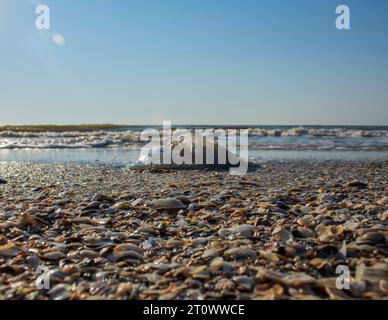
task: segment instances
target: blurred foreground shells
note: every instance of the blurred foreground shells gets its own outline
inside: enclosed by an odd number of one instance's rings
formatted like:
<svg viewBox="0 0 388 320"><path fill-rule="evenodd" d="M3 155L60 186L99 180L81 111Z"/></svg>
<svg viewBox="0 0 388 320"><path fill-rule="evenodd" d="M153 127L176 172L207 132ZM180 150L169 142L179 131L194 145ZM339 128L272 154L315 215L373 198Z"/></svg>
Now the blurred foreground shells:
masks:
<svg viewBox="0 0 388 320"><path fill-rule="evenodd" d="M88 165L67 165L0 163L0 175L10 183L0 185L0 299L54 299L58 300L127 299L333 299L388 299L388 213L386 178L388 171L386 163L377 162L359 163L285 163L268 163L258 171L235 177L225 172L196 170L136 171ZM342 289L338 284L341 269L349 277L349 289ZM48 290L39 289L35 284L44 281L43 270L47 271L50 286Z"/></svg>

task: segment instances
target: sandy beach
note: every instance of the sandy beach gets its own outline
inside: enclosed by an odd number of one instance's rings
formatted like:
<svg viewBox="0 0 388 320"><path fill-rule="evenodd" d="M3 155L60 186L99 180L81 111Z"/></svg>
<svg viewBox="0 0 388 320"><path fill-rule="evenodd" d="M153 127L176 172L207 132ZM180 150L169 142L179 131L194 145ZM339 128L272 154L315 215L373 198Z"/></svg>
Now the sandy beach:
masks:
<svg viewBox="0 0 388 320"><path fill-rule="evenodd" d="M239 177L223 172L188 170L171 171L114 169L110 167L74 164L33 164L10 162L0 162L0 254L0 299L319 299L388 299L388 189L387 185L388 161L359 161L293 162L266 162L258 170ZM349 268L351 279L349 289L341 290L336 285L338 265ZM43 289L37 287L40 267L49 272L49 289Z"/></svg>

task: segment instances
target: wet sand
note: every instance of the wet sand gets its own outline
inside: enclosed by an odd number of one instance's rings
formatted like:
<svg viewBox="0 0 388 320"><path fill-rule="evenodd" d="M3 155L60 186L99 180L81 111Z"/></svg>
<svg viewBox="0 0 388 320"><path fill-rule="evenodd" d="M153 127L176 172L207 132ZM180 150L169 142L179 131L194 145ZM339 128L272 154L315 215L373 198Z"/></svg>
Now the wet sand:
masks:
<svg viewBox="0 0 388 320"><path fill-rule="evenodd" d="M387 185L388 161L345 161L307 162L295 161L281 163L269 162L255 172L240 177L232 176L225 172L197 171L131 171L99 166L67 164L27 164L6 162L0 163L0 177L8 183L0 183L0 299L360 299L383 299L388 297L388 189ZM342 290L336 287L336 269L339 265L348 267L351 275L350 288ZM38 267L47 267L50 284L50 289L37 289ZM156 199L174 198L181 204L175 209L176 202L169 200L162 207Z"/></svg>

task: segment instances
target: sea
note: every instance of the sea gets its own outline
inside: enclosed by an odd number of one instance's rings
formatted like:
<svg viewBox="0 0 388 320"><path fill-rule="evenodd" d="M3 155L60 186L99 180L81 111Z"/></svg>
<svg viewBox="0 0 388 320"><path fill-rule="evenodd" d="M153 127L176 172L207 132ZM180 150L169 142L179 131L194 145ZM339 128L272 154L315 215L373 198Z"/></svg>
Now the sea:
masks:
<svg viewBox="0 0 388 320"><path fill-rule="evenodd" d="M0 127L0 161L101 164L122 167L138 165L140 150L144 143L140 141L140 135L143 130L152 128L161 131L161 126L115 126L92 125L88 126L73 126L65 127L48 126ZM344 160L388 160L388 126L254 126L177 126L172 129L186 129L190 130L201 129L248 129L249 137L249 161L257 163L261 163L269 161L293 161L304 160L309 161Z"/></svg>

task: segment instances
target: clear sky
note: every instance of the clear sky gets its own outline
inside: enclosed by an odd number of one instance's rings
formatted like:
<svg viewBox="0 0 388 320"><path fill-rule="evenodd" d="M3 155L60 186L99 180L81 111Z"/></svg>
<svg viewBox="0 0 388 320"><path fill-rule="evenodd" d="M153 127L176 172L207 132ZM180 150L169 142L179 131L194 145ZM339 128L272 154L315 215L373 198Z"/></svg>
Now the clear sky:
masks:
<svg viewBox="0 0 388 320"><path fill-rule="evenodd" d="M176 124L352 124L388 125L388 0L380 0L125 0L41 0L51 9L51 30L45 34L35 28L35 0L0 0L0 124L71 124L88 123L161 124L161 120L171 120ZM338 4L349 5L351 12L351 30L341 32L335 28L335 9ZM62 35L66 41L64 45L55 44L50 37L55 33Z"/></svg>

